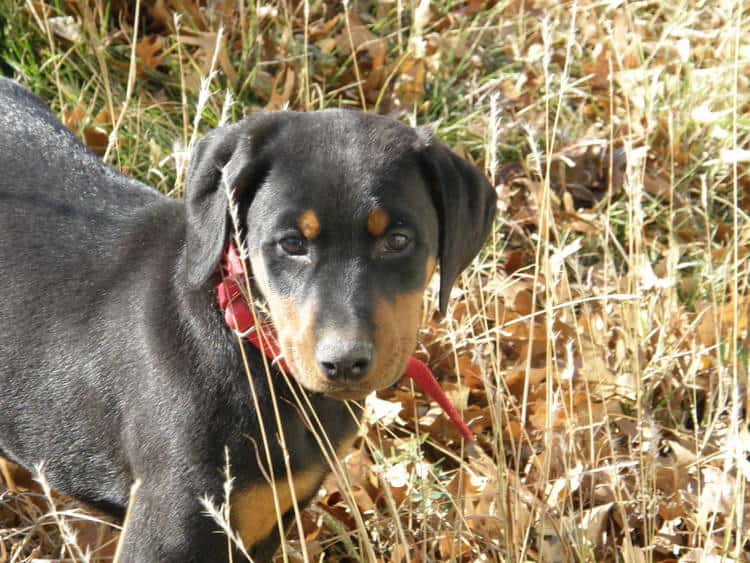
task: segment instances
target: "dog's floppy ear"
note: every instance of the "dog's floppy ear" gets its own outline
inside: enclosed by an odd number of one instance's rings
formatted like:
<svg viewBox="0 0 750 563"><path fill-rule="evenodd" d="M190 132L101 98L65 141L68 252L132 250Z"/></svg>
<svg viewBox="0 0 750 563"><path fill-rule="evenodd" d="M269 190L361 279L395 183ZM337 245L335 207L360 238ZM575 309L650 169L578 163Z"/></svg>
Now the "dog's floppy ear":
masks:
<svg viewBox="0 0 750 563"><path fill-rule="evenodd" d="M186 181L186 255L188 284L195 289L202 286L214 273L224 250L230 229L228 187L236 202L245 204L253 196L268 170L269 160L262 149L268 137L277 128L284 112L259 114L232 125L219 128L208 133L197 145L192 153Z"/></svg>
<svg viewBox="0 0 750 563"><path fill-rule="evenodd" d="M496 208L496 194L485 176L476 166L457 156L446 146L434 139L429 129L419 129L420 147L418 153L422 170L427 182L438 215L439 225L439 247L440 281L439 306L441 313L445 314L451 290L457 278L479 252L491 230Z"/></svg>

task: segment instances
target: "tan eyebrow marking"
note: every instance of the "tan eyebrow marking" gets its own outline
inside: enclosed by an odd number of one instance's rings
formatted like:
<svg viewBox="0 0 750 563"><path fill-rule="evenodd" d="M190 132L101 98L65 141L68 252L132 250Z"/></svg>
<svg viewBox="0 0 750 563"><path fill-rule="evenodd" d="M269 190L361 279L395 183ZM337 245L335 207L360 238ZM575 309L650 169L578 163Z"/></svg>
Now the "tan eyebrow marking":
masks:
<svg viewBox="0 0 750 563"><path fill-rule="evenodd" d="M306 239L311 240L315 239L320 234L320 223L316 213L312 210L306 210L298 217L297 224L302 234Z"/></svg>
<svg viewBox="0 0 750 563"><path fill-rule="evenodd" d="M383 233L389 225L390 219L388 212L382 208L378 208L371 212L368 217L367 226L368 232L373 236L377 237L383 234Z"/></svg>

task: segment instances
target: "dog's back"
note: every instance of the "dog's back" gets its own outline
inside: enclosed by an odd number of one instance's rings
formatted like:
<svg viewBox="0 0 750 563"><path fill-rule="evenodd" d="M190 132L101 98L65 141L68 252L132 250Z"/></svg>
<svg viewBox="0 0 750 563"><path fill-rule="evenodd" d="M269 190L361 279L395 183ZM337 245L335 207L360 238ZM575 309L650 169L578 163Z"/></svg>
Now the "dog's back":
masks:
<svg viewBox="0 0 750 563"><path fill-rule="evenodd" d="M48 203L61 205L67 202L75 202L76 209L83 207L102 211L109 200L116 197L119 203L124 199L131 199L130 204L147 203L160 198L154 190L113 170L85 148L68 129L63 126L39 98L13 81L0 77L0 193L5 201L2 209L7 211L11 195L23 201L22 195L33 185L35 196L43 189ZM107 181L96 182L98 174ZM131 188L121 191L121 187ZM36 204L45 203L37 200Z"/></svg>
<svg viewBox="0 0 750 563"><path fill-rule="evenodd" d="M90 467L82 470L67 490L83 491L92 501L106 506L112 503L123 505L128 495L125 489L113 497L111 488L98 494L96 472L111 471L118 449L104 450L100 445L120 438L100 436L110 425L96 427L96 420L120 418L118 377L111 378L105 387L95 376L113 365L138 364L137 350L141 347L137 327L123 325L121 309L144 307L143 299L132 299L136 295L149 296L148 285L168 284L169 271L160 279L144 279L142 268L164 259L159 241L146 239L150 224L168 218L161 231L166 239L182 236L182 214L178 205L142 184L119 174L93 155L58 121L41 100L17 84L0 77L0 287L4 288L0 308L0 387L5 394L20 394L4 402L0 418L0 455L27 462L45 459L60 468L79 458L80 450L69 450L71 460L51 459L45 445L58 439L60 427L82 436L94 436L89 454ZM69 476L65 474L55 480L64 487Z"/></svg>

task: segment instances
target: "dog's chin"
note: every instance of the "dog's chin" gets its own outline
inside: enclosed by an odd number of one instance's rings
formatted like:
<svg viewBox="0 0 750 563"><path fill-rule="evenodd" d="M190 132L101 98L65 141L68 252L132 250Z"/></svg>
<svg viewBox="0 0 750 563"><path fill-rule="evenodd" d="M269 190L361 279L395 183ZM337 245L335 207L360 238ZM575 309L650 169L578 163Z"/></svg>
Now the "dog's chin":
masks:
<svg viewBox="0 0 750 563"><path fill-rule="evenodd" d="M322 381L318 379L311 381L303 377L298 377L297 381L303 388L310 392L322 394L328 397L339 400L359 400L363 399L372 392L387 386L372 387L367 385L345 384L331 382L324 380Z"/></svg>
<svg viewBox="0 0 750 563"><path fill-rule="evenodd" d="M384 378L380 378L376 381L348 382L344 383L331 381L325 378L319 377L308 377L302 376L296 378L298 383L305 389L310 392L319 393L331 398L338 400L359 400L363 399L372 392L383 389L392 385L402 377L399 375L388 379Z"/></svg>
<svg viewBox="0 0 750 563"><path fill-rule="evenodd" d="M333 389L322 393L329 397L338 400L363 400L373 389L368 390L362 389Z"/></svg>

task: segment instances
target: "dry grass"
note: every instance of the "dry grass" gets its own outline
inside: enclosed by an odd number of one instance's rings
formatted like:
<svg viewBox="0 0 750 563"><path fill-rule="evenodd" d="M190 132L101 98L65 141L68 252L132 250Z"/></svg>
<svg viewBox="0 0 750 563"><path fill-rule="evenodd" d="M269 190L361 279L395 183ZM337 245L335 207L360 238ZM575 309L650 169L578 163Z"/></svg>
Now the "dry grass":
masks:
<svg viewBox="0 0 750 563"><path fill-rule="evenodd" d="M426 318L419 352L443 377L443 384L478 434L477 447L464 451L444 417L410 388L391 390L370 401L362 439L289 532L280 560L472 561L742 561L750 559L748 383L750 248L750 14L740 1L678 2L403 2L220 4L200 8L191 0L137 4L0 0L5 20L3 61L13 75L43 96L70 127L115 166L171 195L181 194L187 147L209 127L264 107L304 109L344 106L397 113L408 122L433 124L442 138L484 166L498 189L500 212L492 241L461 281L447 319ZM51 511L40 489L25 481L7 486L0 489L0 561L30 561L36 558L84 559L88 544L93 562L109 560L114 531L92 534L84 513L62 498ZM179 4L184 12L177 18L168 9Z"/></svg>

